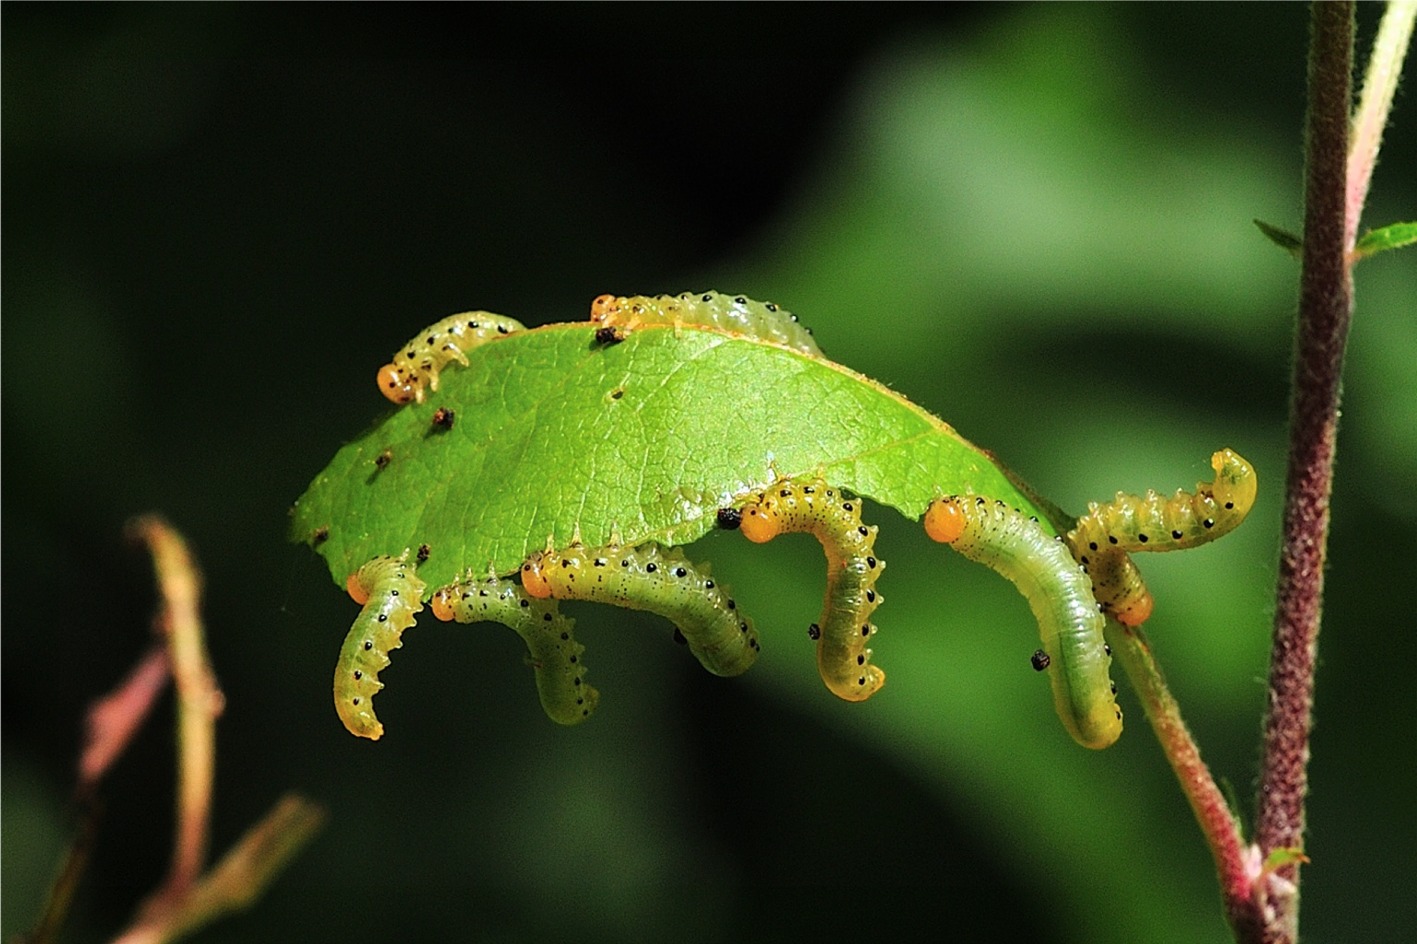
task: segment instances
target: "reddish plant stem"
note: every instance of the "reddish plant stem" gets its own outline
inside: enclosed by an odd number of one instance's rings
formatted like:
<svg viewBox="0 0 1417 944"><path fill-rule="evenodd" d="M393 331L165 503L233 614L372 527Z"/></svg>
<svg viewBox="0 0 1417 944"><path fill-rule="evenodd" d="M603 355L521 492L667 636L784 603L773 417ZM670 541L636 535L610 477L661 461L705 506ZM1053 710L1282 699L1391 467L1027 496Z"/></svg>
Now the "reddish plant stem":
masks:
<svg viewBox="0 0 1417 944"><path fill-rule="evenodd" d="M1315 658L1321 610L1341 374L1352 307L1352 283L1345 242L1345 204L1355 7L1349 2L1321 2L1313 4L1308 82L1309 100L1306 133L1306 180L1302 278L1293 372L1286 496L1269 680L1269 708L1264 727L1263 761L1257 802L1256 841L1262 857L1277 849L1302 848ZM1263 917L1263 942L1292 942L1298 938L1298 861L1259 877L1253 901Z"/></svg>
<svg viewBox="0 0 1417 944"><path fill-rule="evenodd" d="M1148 641L1140 628L1130 628L1110 619L1107 624L1107 638L1143 705L1148 719L1212 852L1218 875L1225 911L1234 927L1249 919L1252 888L1252 870L1242 837L1240 826L1206 765L1157 664Z"/></svg>

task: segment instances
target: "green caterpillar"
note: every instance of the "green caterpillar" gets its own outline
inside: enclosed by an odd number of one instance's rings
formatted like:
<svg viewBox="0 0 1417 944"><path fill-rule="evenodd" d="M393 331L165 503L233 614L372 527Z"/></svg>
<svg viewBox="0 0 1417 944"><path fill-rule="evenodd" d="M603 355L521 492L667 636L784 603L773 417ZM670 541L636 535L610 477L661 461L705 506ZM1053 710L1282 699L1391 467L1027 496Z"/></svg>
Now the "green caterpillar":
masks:
<svg viewBox="0 0 1417 944"><path fill-rule="evenodd" d="M415 623L415 615L423 609L421 598L427 585L415 575L416 566L408 562L406 553L400 557L382 556L372 559L348 577L347 591L363 607L342 645L334 676L333 691L336 710L347 729L356 736L378 740L384 729L373 711L372 698L383 686L377 674L390 663L389 652L401 646L401 634Z"/></svg>
<svg viewBox="0 0 1417 944"><path fill-rule="evenodd" d="M378 389L395 404L405 404L411 401L424 402L426 389L437 391L439 371L451 361L467 366L466 352L486 342L525 329L520 322L508 317L483 311L474 311L449 316L424 329L397 352L390 363L380 369L377 376Z"/></svg>
<svg viewBox="0 0 1417 944"><path fill-rule="evenodd" d="M622 547L618 542L592 549L577 542L560 551L550 550L534 552L521 567L522 587L535 598L587 600L656 613L674 623L696 657L707 670L719 676L735 676L749 669L761 651L757 633L751 622L739 612L735 601L709 576L707 567L695 567L679 550L650 543L634 547Z"/></svg>
<svg viewBox="0 0 1417 944"><path fill-rule="evenodd" d="M517 632L526 643L543 709L551 720L564 725L578 724L590 716L599 701L598 691L584 681L583 647L573 636L574 620L561 614L555 601L534 598L511 580L490 576L482 579L470 579L442 588L434 593L429 605L437 619L462 623L488 621L502 623Z"/></svg>
<svg viewBox="0 0 1417 944"><path fill-rule="evenodd" d="M872 651L866 644L877 631L869 616L884 601L874 588L885 563L873 555L877 527L862 525L859 500L844 498L820 478L805 482L783 481L753 495L739 508L741 532L751 541L762 544L782 533L809 532L820 541L827 559L827 581L822 614L809 633L817 641L818 669L829 691L848 701L866 700L884 685L885 672L870 662Z"/></svg>
<svg viewBox="0 0 1417 944"><path fill-rule="evenodd" d="M1011 581L1026 598L1039 625L1043 656L1032 661L1050 676L1056 710L1064 726L1078 743L1097 750L1114 744L1122 729L1122 715L1109 674L1110 652L1103 635L1105 620L1093 595L1091 582L1062 539L1048 534L1037 520L1003 504L980 497L953 496L932 501L923 520L926 532L934 540L949 544L967 558L985 564Z"/></svg>
<svg viewBox="0 0 1417 944"><path fill-rule="evenodd" d="M1065 538L1074 555L1092 577L1095 595L1106 611L1128 626L1139 626L1151 615L1153 601L1127 552L1161 552L1185 549L1212 541L1234 530L1246 517L1257 499L1257 477L1251 464L1229 448L1214 452L1210 463L1216 474L1213 483L1199 483L1194 493L1180 490L1167 499L1151 489L1143 497L1119 492L1114 500L1106 503L1092 503Z"/></svg>
<svg viewBox="0 0 1417 944"><path fill-rule="evenodd" d="M813 338L810 329L800 323L797 316L773 303L759 302L740 295L732 296L713 291L669 295L621 297L605 294L593 299L590 321L607 328L619 327L629 331L640 325L694 325L740 334L781 345L810 356L821 357L822 353Z"/></svg>

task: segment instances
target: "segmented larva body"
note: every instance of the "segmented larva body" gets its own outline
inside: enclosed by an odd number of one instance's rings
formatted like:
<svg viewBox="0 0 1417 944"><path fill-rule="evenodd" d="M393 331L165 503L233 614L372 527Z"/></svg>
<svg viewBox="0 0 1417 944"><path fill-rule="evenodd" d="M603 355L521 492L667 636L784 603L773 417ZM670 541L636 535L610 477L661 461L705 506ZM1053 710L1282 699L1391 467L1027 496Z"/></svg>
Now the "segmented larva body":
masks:
<svg viewBox="0 0 1417 944"><path fill-rule="evenodd" d="M1067 543L1093 579L1095 594L1106 610L1127 626L1138 626L1150 616L1153 601L1127 552L1162 552L1188 548L1212 541L1235 529L1249 513L1257 497L1257 477L1252 466L1231 449L1221 449L1210 458L1216 476L1212 483L1199 483L1194 492L1178 491L1167 499L1150 489L1143 497L1119 492L1113 502L1093 503L1066 536Z"/></svg>
<svg viewBox="0 0 1417 944"><path fill-rule="evenodd" d="M848 701L864 701L881 688L885 680L884 670L869 663L873 651L866 645L877 630L869 617L884 599L874 590L877 579L886 564L873 554L877 527L862 525L859 500L846 498L820 478L808 481L783 481L750 496L741 507L740 531L751 541L762 544L783 533L804 532L812 534L821 543L827 560L827 579L822 615L809 633L816 639L819 673L830 691Z"/></svg>
<svg viewBox="0 0 1417 944"><path fill-rule="evenodd" d="M366 563L348 578L347 590L363 607L342 645L334 676L333 692L336 711L351 734L375 740L381 737L384 729L373 711L372 698L383 686L377 674L390 663L389 652L401 646L401 634L415 622L415 615L423 609L421 598L427 586L415 574L415 566L403 557L380 556Z"/></svg>
<svg viewBox="0 0 1417 944"><path fill-rule="evenodd" d="M415 336L396 353L391 362L380 369L377 378L379 389L388 399L397 404L404 404L415 400L421 403L426 396L425 389L436 391L438 387L439 373L449 362L456 362L463 366L469 364L465 353L482 344L524 329L521 323L512 318L483 311L475 311L452 315L437 322Z"/></svg>
<svg viewBox="0 0 1417 944"><path fill-rule="evenodd" d="M577 543L564 549L534 552L520 570L524 591L536 598L587 600L655 613L673 622L705 669L719 676L735 676L747 670L757 658L760 648L758 634L750 621L740 613L734 600L710 577L706 566L696 567L678 550L649 543L632 548L613 544L593 549Z"/></svg>
<svg viewBox="0 0 1417 944"><path fill-rule="evenodd" d="M543 709L551 720L564 725L578 724L588 718L598 704L598 691L585 682L584 648L573 636L574 620L561 614L555 601L533 598L513 581L502 578L467 579L435 592L429 605L435 616L442 621L455 620L459 623L498 622L514 630L525 641Z"/></svg>
<svg viewBox="0 0 1417 944"><path fill-rule="evenodd" d="M700 326L744 335L784 346L814 357L821 357L821 352L808 329L795 315L771 302L759 302L740 295L727 295L713 290L672 295L619 297L607 294L593 299L590 319L594 324L631 330L640 325Z"/></svg>
<svg viewBox="0 0 1417 944"><path fill-rule="evenodd" d="M1060 538L1049 535L1036 520L997 501L974 496L953 496L931 502L923 522L930 538L948 544L968 558L987 565L1011 581L1027 600L1039 625L1043 656L1033 662L1050 676L1056 711L1068 732L1083 746L1095 749L1109 747L1122 731L1122 716L1109 674L1110 652L1103 635L1105 621L1092 592L1091 581Z"/></svg>

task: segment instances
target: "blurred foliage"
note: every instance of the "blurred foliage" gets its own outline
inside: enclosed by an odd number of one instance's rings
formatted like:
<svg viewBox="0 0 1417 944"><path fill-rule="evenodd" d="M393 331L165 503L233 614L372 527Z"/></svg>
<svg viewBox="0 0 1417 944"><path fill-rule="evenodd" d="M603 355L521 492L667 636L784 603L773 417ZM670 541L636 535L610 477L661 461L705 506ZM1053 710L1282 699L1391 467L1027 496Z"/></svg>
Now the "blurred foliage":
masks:
<svg viewBox="0 0 1417 944"><path fill-rule="evenodd" d="M594 294L714 287L778 300L805 318L829 354L938 413L1067 508L1119 489L1190 486L1214 448L1233 445L1261 470L1261 502L1243 529L1210 549L1141 562L1159 602L1149 633L1208 759L1247 805L1254 774L1280 509L1289 348L1298 270L1249 221L1298 229L1306 13L1298 6L827 7L670 5L453 8L231 5L6 6L3 32L4 594L3 727L3 933L30 922L58 854L84 705L117 680L146 647L152 602L146 562L119 542L128 515L158 508L189 536L207 571L209 646L229 701L220 725L214 847L223 848L287 787L327 803L332 825L251 911L202 932L199 940L305 940L321 928L346 940L790 940L872 937L1185 942L1226 940L1208 854L1129 693L1123 741L1098 755L1072 745L1026 662L1034 633L1024 601L990 572L928 552L918 527L878 507L888 574L877 649L891 684L871 703L848 706L820 689L804 629L820 603L821 555L808 539L758 548L711 536L696 546L759 621L766 654L743 679L708 678L643 615L577 609L604 698L593 723L567 731L546 722L520 666L519 641L498 627L421 626L407 638L381 711L392 733L376 745L346 735L330 707L329 673L354 609L307 550L284 544L285 509L337 449L384 409L372 373L411 331L449 312L483 306L534 324L580 318ZM1412 679L1388 629L1405 626L1415 557L1390 541L1417 524L1417 265L1400 251L1361 264L1347 379L1314 741L1303 924L1310 941L1398 939L1415 855ZM153 723L105 787L109 812L69 940L94 941L118 928L161 874L169 844L171 746L166 723ZM1364 227L1412 218L1415 126L1400 98ZM1360 8L1360 37L1371 37L1375 5Z"/></svg>

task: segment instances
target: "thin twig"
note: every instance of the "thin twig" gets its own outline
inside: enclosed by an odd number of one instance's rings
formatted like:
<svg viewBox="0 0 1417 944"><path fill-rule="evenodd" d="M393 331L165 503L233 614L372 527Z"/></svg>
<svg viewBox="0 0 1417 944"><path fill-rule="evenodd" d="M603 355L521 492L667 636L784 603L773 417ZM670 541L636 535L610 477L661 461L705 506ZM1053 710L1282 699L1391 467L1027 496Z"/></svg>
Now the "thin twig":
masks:
<svg viewBox="0 0 1417 944"><path fill-rule="evenodd" d="M1417 0L1391 0L1379 28L1365 75L1360 101L1352 125L1352 137L1348 163L1345 208L1345 249L1351 252L1355 244L1360 218L1376 163L1382 135L1386 125L1417 15Z"/></svg>
<svg viewBox="0 0 1417 944"><path fill-rule="evenodd" d="M207 657L200 613L201 575L183 537L157 516L146 516L129 523L129 533L150 546L162 602L157 619L158 628L166 636L177 695L179 775L177 802L178 822L167 885L170 892L181 892L197 878L205 864L215 762L215 720L225 704Z"/></svg>

